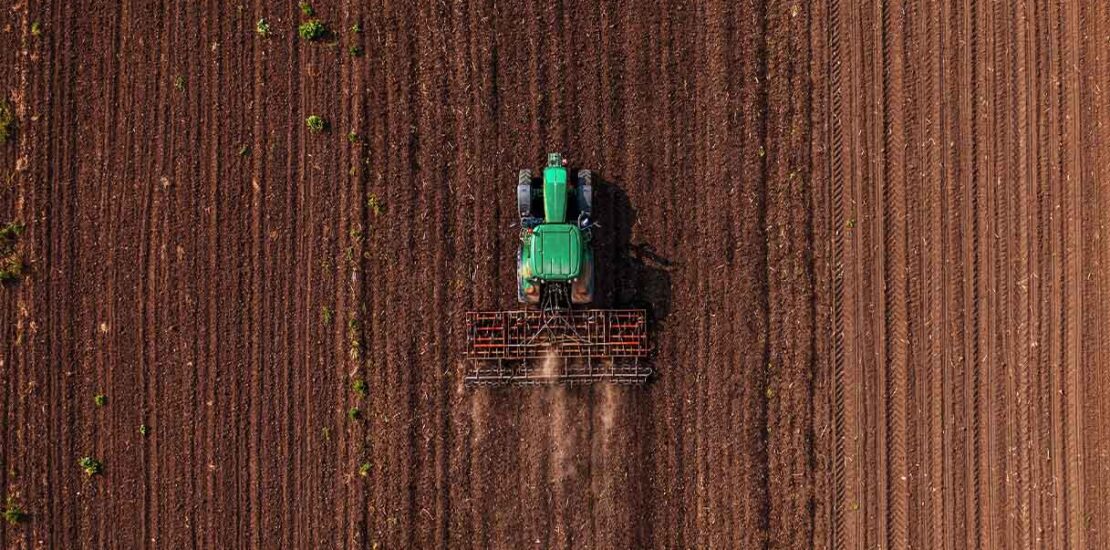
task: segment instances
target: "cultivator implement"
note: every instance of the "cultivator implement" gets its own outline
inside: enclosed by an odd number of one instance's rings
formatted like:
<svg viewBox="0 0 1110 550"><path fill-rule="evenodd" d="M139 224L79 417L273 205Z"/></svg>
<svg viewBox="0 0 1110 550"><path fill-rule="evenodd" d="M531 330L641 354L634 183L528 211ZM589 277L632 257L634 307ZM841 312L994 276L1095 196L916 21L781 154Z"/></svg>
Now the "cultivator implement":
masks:
<svg viewBox="0 0 1110 550"><path fill-rule="evenodd" d="M528 310L481 312L468 312L466 316L466 366L465 380L467 384L541 384L609 382L634 384L646 381L652 369L640 363L648 354L646 314L644 310L582 310L545 308L541 310Z"/></svg>

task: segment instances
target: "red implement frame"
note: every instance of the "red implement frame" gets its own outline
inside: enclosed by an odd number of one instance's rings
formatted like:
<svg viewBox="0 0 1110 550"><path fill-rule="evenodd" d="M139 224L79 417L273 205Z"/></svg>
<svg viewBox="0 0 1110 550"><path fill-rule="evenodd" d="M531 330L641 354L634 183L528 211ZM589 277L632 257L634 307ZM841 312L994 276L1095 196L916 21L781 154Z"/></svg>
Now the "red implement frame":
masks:
<svg viewBox="0 0 1110 550"><path fill-rule="evenodd" d="M466 313L466 357L468 361L466 382L474 384L523 383L585 383L603 381L626 383L643 383L651 373L651 369L639 363L648 353L646 314L645 310L563 310L559 311L517 310L518 311L470 312Z"/></svg>

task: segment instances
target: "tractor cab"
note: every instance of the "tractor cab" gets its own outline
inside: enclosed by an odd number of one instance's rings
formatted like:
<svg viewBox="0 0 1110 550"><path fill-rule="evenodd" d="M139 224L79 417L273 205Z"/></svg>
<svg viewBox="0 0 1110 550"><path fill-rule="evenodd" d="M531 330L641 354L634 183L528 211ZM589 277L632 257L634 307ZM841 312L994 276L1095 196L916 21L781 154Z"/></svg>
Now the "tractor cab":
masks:
<svg viewBox="0 0 1110 550"><path fill-rule="evenodd" d="M574 224L558 223L556 224L542 224L536 227L527 241L528 246L523 250L533 278L543 281L568 281L578 277L582 270L582 262L585 245L582 231Z"/></svg>

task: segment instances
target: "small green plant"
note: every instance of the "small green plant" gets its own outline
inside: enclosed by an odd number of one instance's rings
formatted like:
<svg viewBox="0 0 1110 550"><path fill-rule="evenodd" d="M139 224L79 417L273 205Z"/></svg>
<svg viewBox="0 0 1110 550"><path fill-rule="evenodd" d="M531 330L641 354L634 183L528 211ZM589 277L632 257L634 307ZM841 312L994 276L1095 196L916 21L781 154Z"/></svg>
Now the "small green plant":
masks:
<svg viewBox="0 0 1110 550"><path fill-rule="evenodd" d="M41 36L42 32L42 26L39 21L35 21L31 23L30 30L32 36L37 37Z"/></svg>
<svg viewBox="0 0 1110 550"><path fill-rule="evenodd" d="M150 432L150 428L145 424L141 424L138 429L139 432L141 436L147 436Z"/></svg>
<svg viewBox="0 0 1110 550"><path fill-rule="evenodd" d="M365 380L361 379L356 379L352 382L351 387L352 391L356 393L359 397L366 397L368 393L368 385Z"/></svg>
<svg viewBox="0 0 1110 550"><path fill-rule="evenodd" d="M856 220L853 218L848 218L845 223L845 227L848 229L853 229L856 225Z"/></svg>
<svg viewBox="0 0 1110 550"><path fill-rule="evenodd" d="M362 477L367 477L370 472L371 468L371 464L368 462L364 462L359 466L358 470L358 474Z"/></svg>
<svg viewBox="0 0 1110 550"><path fill-rule="evenodd" d="M173 84L174 88L179 91L183 91L185 87L185 78L181 75L177 75L174 79Z"/></svg>
<svg viewBox="0 0 1110 550"><path fill-rule="evenodd" d="M261 18L257 21L255 29L256 33L259 37L268 38L271 34L271 29L269 24L265 18Z"/></svg>
<svg viewBox="0 0 1110 550"><path fill-rule="evenodd" d="M0 259L0 282L10 282L18 280L23 274L24 265L20 256L14 254L6 258Z"/></svg>
<svg viewBox="0 0 1110 550"><path fill-rule="evenodd" d="M0 145L5 143L14 136L16 125L16 121L15 116L9 104L4 100L0 100Z"/></svg>
<svg viewBox="0 0 1110 550"><path fill-rule="evenodd" d="M324 427L321 431L322 438L326 441L330 441L330 428L328 427Z"/></svg>
<svg viewBox="0 0 1110 550"><path fill-rule="evenodd" d="M321 117L317 115L311 115L306 118L306 125L309 130L313 132L321 132L327 128L327 122Z"/></svg>
<svg viewBox="0 0 1110 550"><path fill-rule="evenodd" d="M107 403L107 397L103 394L98 394L94 396L94 402L97 407L104 407Z"/></svg>
<svg viewBox="0 0 1110 550"><path fill-rule="evenodd" d="M375 217L379 216L382 212L384 207L383 207L382 203L375 194L371 193L368 197L367 202L367 206Z"/></svg>
<svg viewBox="0 0 1110 550"><path fill-rule="evenodd" d="M308 2L302 2L299 4L299 8L304 15L308 17L311 17L315 15L314 9Z"/></svg>
<svg viewBox="0 0 1110 550"><path fill-rule="evenodd" d="M246 157L250 155L251 150L249 146L247 145L242 145L239 149L237 154L241 157Z"/></svg>
<svg viewBox="0 0 1110 550"><path fill-rule="evenodd" d="M356 45L351 45L349 48L349 53L351 57L360 57L363 55L363 51L361 47Z"/></svg>
<svg viewBox="0 0 1110 550"><path fill-rule="evenodd" d="M361 138L358 133L352 130L347 133L347 138L350 143L355 144L359 143Z"/></svg>
<svg viewBox="0 0 1110 550"><path fill-rule="evenodd" d="M25 227L20 221L13 221L0 228L0 241L9 241L13 240L25 231Z"/></svg>
<svg viewBox="0 0 1110 550"><path fill-rule="evenodd" d="M325 37L327 33L327 29L324 23L318 20L314 19L300 24L298 28L298 35L303 39L307 41L314 41L319 40Z"/></svg>
<svg viewBox="0 0 1110 550"><path fill-rule="evenodd" d="M18 504L17 505L12 497L8 497L2 515L5 521L14 526L18 524L26 519L26 515Z"/></svg>
<svg viewBox="0 0 1110 550"><path fill-rule="evenodd" d="M102 473L103 468L102 463L96 459L91 457L82 457L78 462L78 464L88 477Z"/></svg>
<svg viewBox="0 0 1110 550"><path fill-rule="evenodd" d="M349 419L355 421L359 420L362 416L362 412L360 408L356 407L352 407L348 410L347 415Z"/></svg>
<svg viewBox="0 0 1110 550"><path fill-rule="evenodd" d="M362 32L362 30L361 26L359 22L356 22L351 26L350 31L353 33L358 34Z"/></svg>
<svg viewBox="0 0 1110 550"><path fill-rule="evenodd" d="M334 311L330 307L326 306L322 306L321 311L321 319L324 324L331 324L334 317Z"/></svg>

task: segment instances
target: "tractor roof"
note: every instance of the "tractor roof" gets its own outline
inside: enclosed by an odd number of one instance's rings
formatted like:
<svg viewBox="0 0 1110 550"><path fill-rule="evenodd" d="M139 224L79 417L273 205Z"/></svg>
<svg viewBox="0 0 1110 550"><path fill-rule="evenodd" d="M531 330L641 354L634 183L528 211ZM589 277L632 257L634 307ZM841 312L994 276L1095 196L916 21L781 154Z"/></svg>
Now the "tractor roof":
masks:
<svg viewBox="0 0 1110 550"><path fill-rule="evenodd" d="M560 223L556 224L541 224L535 228L530 244L531 275L543 280L562 281L574 279L580 274L583 252L583 240L581 232L578 227L572 224Z"/></svg>

